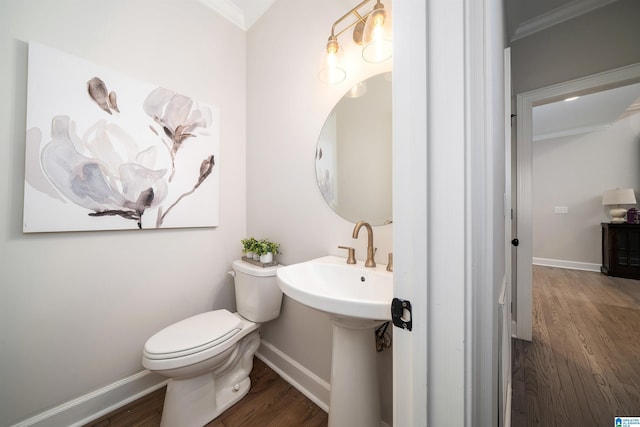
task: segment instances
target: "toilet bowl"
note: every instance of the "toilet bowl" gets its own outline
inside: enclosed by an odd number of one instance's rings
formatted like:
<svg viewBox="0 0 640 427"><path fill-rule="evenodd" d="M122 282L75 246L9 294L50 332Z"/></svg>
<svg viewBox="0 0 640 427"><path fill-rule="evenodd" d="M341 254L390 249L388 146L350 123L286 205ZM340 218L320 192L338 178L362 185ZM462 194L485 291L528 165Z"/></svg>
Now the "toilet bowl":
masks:
<svg viewBox="0 0 640 427"><path fill-rule="evenodd" d="M249 375L253 365L253 358L260 344L259 328L262 323L279 317L282 295L276 281L276 267L262 268L239 260L233 262L233 272L236 295L237 312L233 313L224 309L201 313L168 326L148 339L144 347L142 363L145 368L169 378L160 427L200 427L212 420L247 394L250 387Z"/></svg>

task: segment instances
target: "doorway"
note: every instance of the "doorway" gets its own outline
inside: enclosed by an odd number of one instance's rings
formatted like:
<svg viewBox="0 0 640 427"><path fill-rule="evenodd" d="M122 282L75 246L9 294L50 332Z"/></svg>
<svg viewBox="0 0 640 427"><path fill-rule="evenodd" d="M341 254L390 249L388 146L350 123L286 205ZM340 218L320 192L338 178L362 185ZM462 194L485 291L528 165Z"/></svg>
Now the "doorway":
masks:
<svg viewBox="0 0 640 427"><path fill-rule="evenodd" d="M514 337L528 341L532 341L532 273L533 249L533 107L562 100L574 95L584 95L630 84L640 82L640 63L628 66L536 90L517 95L517 127L516 184L516 203L517 237L520 243L516 252L516 278L513 291L514 307Z"/></svg>

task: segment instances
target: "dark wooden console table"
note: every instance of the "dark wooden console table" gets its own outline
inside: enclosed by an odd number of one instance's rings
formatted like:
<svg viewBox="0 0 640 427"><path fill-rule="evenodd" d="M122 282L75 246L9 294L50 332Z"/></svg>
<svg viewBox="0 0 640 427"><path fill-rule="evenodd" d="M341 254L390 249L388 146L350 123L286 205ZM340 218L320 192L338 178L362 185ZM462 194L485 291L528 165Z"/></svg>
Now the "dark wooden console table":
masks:
<svg viewBox="0 0 640 427"><path fill-rule="evenodd" d="M620 277L636 279L640 279L640 224L632 224L624 223L620 224L608 223L602 223L602 261L601 272L606 275Z"/></svg>

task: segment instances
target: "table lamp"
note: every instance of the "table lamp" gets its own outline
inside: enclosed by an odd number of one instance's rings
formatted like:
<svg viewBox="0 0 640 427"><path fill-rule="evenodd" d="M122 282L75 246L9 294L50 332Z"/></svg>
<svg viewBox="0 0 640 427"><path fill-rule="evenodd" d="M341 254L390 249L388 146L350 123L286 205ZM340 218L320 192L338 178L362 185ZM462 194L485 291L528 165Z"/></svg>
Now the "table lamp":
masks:
<svg viewBox="0 0 640 427"><path fill-rule="evenodd" d="M611 223L625 223L625 215L627 210L620 205L632 205L636 204L636 200L634 190L631 188L626 188L624 189L613 189L605 191L602 198L602 204L606 206L610 206Z"/></svg>

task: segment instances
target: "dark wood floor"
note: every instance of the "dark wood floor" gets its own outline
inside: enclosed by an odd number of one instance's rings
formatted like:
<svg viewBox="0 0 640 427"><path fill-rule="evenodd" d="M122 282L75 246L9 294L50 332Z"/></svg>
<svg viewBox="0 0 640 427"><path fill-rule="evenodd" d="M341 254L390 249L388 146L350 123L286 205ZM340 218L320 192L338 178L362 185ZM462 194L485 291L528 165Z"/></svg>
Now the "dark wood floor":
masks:
<svg viewBox="0 0 640 427"><path fill-rule="evenodd" d="M640 281L608 277L598 273L534 266L533 275L533 339L531 343L515 340L513 348L513 380L512 427L550 426L611 426L615 416L640 416Z"/></svg>
<svg viewBox="0 0 640 427"><path fill-rule="evenodd" d="M254 357L254 366L250 376L252 384L249 393L241 400L213 421L207 424L206 427L240 427L244 426L277 427L303 426L308 427L323 427L328 425L328 415L310 400L285 381L259 359ZM155 427L160 425L160 420L164 399L165 387L164 387L118 410L88 424L83 427Z"/></svg>

